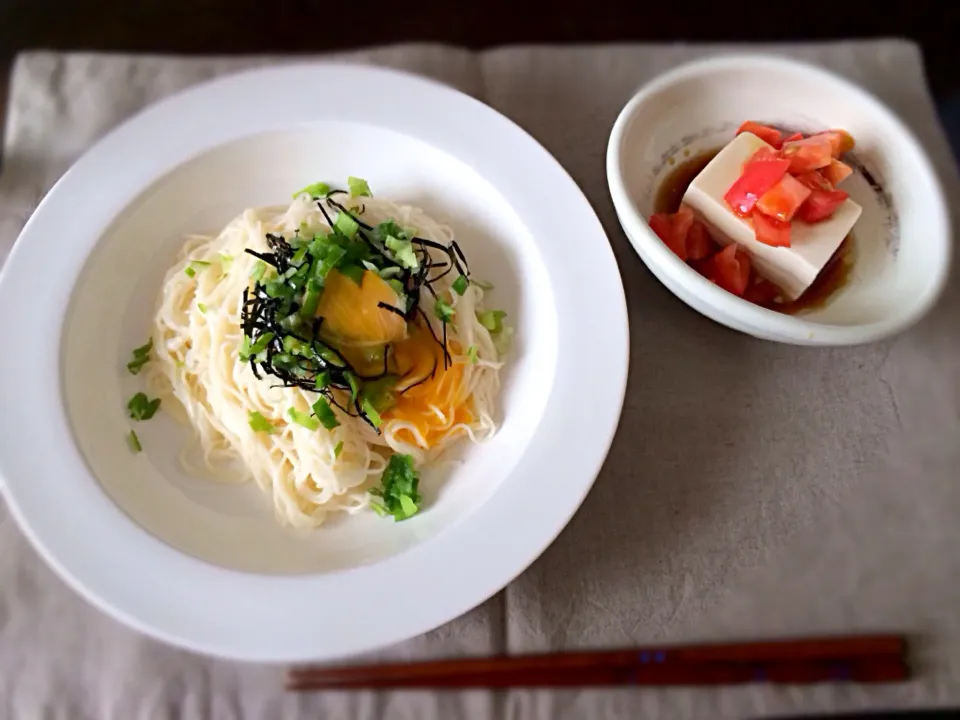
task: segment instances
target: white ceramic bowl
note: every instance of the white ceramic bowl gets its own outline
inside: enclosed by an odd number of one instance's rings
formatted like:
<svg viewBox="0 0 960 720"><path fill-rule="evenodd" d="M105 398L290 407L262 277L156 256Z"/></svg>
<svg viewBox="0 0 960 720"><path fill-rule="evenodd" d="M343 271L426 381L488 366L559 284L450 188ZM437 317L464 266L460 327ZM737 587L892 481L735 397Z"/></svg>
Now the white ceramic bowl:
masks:
<svg viewBox="0 0 960 720"><path fill-rule="evenodd" d="M0 277L0 305L7 344L30 351L0 353L0 401L13 422L0 433L0 471L13 515L47 561L93 603L132 626L170 643L221 656L266 661L329 659L383 646L432 629L482 602L523 570L559 533L585 496L602 464L618 421L626 383L628 340L626 308L618 270L602 227L585 197L556 161L533 139L494 110L445 86L396 72L362 67L314 64L250 72L203 85L161 102L119 127L90 150L51 190L24 229ZM454 228L477 276L496 283L490 301L506 309L518 333L502 377L501 430L487 445L463 447L462 463L423 473L425 510L402 524L370 514L335 519L315 532L293 533L276 525L270 500L253 486L224 486L183 474L176 457L190 432L163 413L136 426L144 451L133 455L123 441L131 426L124 404L144 383L124 369L131 353L148 335L161 280L187 233L217 231L246 207L288 203L292 191L318 179L343 182L349 174L367 178L376 194L419 205ZM583 422L583 380L604 377L590 397L590 423Z"/></svg>
<svg viewBox="0 0 960 720"><path fill-rule="evenodd" d="M626 104L613 127L607 150L607 173L610 192L623 229L641 258L658 279L689 306L724 325L763 339L807 345L846 345L876 340L906 329L928 311L942 290L948 273L951 248L949 217L944 196L933 168L916 138L890 110L863 90L836 75L810 65L774 56L718 56L680 66L648 83ZM843 186L865 210L854 230L854 264L850 280L823 306L799 316L789 316L754 305L715 286L675 256L647 226L657 191L674 166L686 158L725 145L745 119L764 122L808 132L838 127L848 130L855 138L857 171Z"/></svg>

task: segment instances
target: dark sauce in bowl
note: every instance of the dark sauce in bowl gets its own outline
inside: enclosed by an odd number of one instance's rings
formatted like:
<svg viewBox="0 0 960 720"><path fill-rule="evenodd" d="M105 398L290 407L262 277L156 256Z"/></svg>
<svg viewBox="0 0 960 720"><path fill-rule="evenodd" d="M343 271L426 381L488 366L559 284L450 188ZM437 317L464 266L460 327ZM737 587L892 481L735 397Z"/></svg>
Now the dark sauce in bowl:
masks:
<svg viewBox="0 0 960 720"><path fill-rule="evenodd" d="M851 232L843 241L813 282L802 295L792 302L773 302L766 307L787 314L794 314L823 307L837 291L846 285L850 278L853 264L853 252L854 240ZM674 213L679 209L686 190L695 178L719 152L721 147L691 157L677 164L658 189L655 199L654 212Z"/></svg>

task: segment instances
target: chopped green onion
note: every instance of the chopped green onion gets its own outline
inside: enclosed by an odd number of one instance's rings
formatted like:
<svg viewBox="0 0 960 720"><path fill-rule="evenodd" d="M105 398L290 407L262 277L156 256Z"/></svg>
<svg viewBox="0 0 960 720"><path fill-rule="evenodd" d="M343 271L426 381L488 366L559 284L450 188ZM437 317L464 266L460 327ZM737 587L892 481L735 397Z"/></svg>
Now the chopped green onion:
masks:
<svg viewBox="0 0 960 720"><path fill-rule="evenodd" d="M396 521L404 520L416 514L419 510L419 505L422 499L418 491L419 473L414 469L412 455L393 454L381 477L380 486L369 489L370 494L380 498L382 502L371 503L371 507L381 516L392 515Z"/></svg>
<svg viewBox="0 0 960 720"><path fill-rule="evenodd" d="M393 236L405 240L410 238L411 236L406 234L403 228L392 219L387 220L378 224L375 229L376 234L382 239L384 239L388 236Z"/></svg>
<svg viewBox="0 0 960 720"><path fill-rule="evenodd" d="M334 455L335 459L339 457L343 449L344 444L343 441L339 441L336 445L334 449Z"/></svg>
<svg viewBox="0 0 960 720"><path fill-rule="evenodd" d="M273 358L273 365L289 369L296 366L296 359L292 354L286 353L278 353Z"/></svg>
<svg viewBox="0 0 960 720"><path fill-rule="evenodd" d="M400 495L400 502L401 510L405 518L411 517L418 512L418 505L413 501L409 495Z"/></svg>
<svg viewBox="0 0 960 720"><path fill-rule="evenodd" d="M261 334L256 341L251 344L249 337L245 336L239 352L239 356L242 361L246 362L252 357L265 350L269 344L275 337L275 333L267 331Z"/></svg>
<svg viewBox="0 0 960 720"><path fill-rule="evenodd" d="M320 423L318 419L306 413L297 410L292 407L288 409L288 416L291 421L309 430L315 431L320 428Z"/></svg>
<svg viewBox="0 0 960 720"><path fill-rule="evenodd" d="M269 297L274 298L289 297L293 295L293 290L282 281L278 280L265 283L264 286L264 290Z"/></svg>
<svg viewBox="0 0 960 720"><path fill-rule="evenodd" d="M262 280L267 269L266 263L261 260L257 260L252 269L250 275L251 279L255 282Z"/></svg>
<svg viewBox="0 0 960 720"><path fill-rule="evenodd" d="M138 453L142 451L142 446L137 435L132 429L126 438L128 446L133 453Z"/></svg>
<svg viewBox="0 0 960 720"><path fill-rule="evenodd" d="M411 269L415 269L419 266L419 262L414 252L412 244L408 241L399 239L393 236L387 236L385 239L385 246L393 253L397 263L403 267Z"/></svg>
<svg viewBox="0 0 960 720"><path fill-rule="evenodd" d="M248 422L251 429L255 432L264 432L270 434L275 433L275 428L269 420L258 411L251 411L248 415Z"/></svg>
<svg viewBox="0 0 960 720"><path fill-rule="evenodd" d="M379 274L382 279L389 279L401 274L404 270L400 267L396 266L390 266L379 271Z"/></svg>
<svg viewBox="0 0 960 720"><path fill-rule="evenodd" d="M470 283L478 287L483 290L488 291L494 289L494 285L488 282L471 279Z"/></svg>
<svg viewBox="0 0 960 720"><path fill-rule="evenodd" d="M382 420L379 414L373 404L368 398L364 397L361 402L361 409L371 423L378 429L382 424Z"/></svg>
<svg viewBox="0 0 960 720"><path fill-rule="evenodd" d="M468 281L465 275L459 275L452 285L452 289L460 296L464 295L468 286Z"/></svg>
<svg viewBox="0 0 960 720"><path fill-rule="evenodd" d="M332 430L341 424L325 398L320 397L312 406L314 413L319 421L327 430Z"/></svg>
<svg viewBox="0 0 960 720"><path fill-rule="evenodd" d="M302 263L308 251L308 246L303 244L296 252L291 259L291 263L298 266Z"/></svg>
<svg viewBox="0 0 960 720"><path fill-rule="evenodd" d="M317 182L303 188L292 195L294 199L303 194L308 194L311 198L315 198L325 196L330 192L330 188L328 184L323 182Z"/></svg>
<svg viewBox="0 0 960 720"><path fill-rule="evenodd" d="M453 307L441 298L437 296L435 303L434 312L437 318L441 320L442 322L447 323L451 321L455 314Z"/></svg>
<svg viewBox="0 0 960 720"><path fill-rule="evenodd" d="M405 296L405 289L403 283L399 280L395 278L389 278L386 282L394 291L398 297L398 298L403 299Z"/></svg>
<svg viewBox="0 0 960 720"><path fill-rule="evenodd" d="M372 193L366 180L350 176L347 180L350 195L354 197L364 197L362 196L372 197Z"/></svg>
<svg viewBox="0 0 960 720"><path fill-rule="evenodd" d="M330 270L334 269L346 254L344 249L336 245L333 245L329 247L323 260L317 268L316 275L320 280L325 279Z"/></svg>
<svg viewBox="0 0 960 720"><path fill-rule="evenodd" d="M189 263L184 272L187 276L191 278L195 277L196 273L210 266L210 262L198 260L194 260Z"/></svg>
<svg viewBox="0 0 960 720"><path fill-rule="evenodd" d="M335 351L319 342L314 342L314 351L326 362L337 367L345 367L345 363Z"/></svg>
<svg viewBox="0 0 960 720"><path fill-rule="evenodd" d="M307 284L307 288L299 313L302 318L311 318L315 316L319 306L322 296L322 287L316 279L312 278Z"/></svg>
<svg viewBox="0 0 960 720"><path fill-rule="evenodd" d="M329 386L331 379L330 373L328 371L324 371L317 374L315 380L315 390L322 390Z"/></svg>
<svg viewBox="0 0 960 720"><path fill-rule="evenodd" d="M234 260L233 256L227 253L219 253L221 263L221 267L224 273L228 272Z"/></svg>
<svg viewBox="0 0 960 720"><path fill-rule="evenodd" d="M341 211L334 222L335 228L345 235L348 238L352 239L355 235L359 227L358 223L347 213Z"/></svg>
<svg viewBox="0 0 960 720"><path fill-rule="evenodd" d="M507 314L505 311L497 310L491 310L477 313L477 318L481 325L490 332L495 334L501 332L503 328L502 321Z"/></svg>
<svg viewBox="0 0 960 720"><path fill-rule="evenodd" d="M143 392L137 392L128 403L128 409L130 417L135 420L140 421L148 420L152 418L158 409L161 403L161 398L150 400Z"/></svg>
<svg viewBox="0 0 960 720"><path fill-rule="evenodd" d="M378 414L385 412L396 404L396 398L393 392L397 381L397 377L392 375L386 375L377 379L367 381L363 384L361 407L363 408L365 402L369 402L373 409Z"/></svg>
<svg viewBox="0 0 960 720"><path fill-rule="evenodd" d="M280 324L282 328L288 331L294 331L301 325L301 316L296 312L281 319Z"/></svg>
<svg viewBox="0 0 960 720"><path fill-rule="evenodd" d="M350 404L354 404L360 391L360 386L358 378L351 372L344 372L344 376L348 383L351 391Z"/></svg>
<svg viewBox="0 0 960 720"><path fill-rule="evenodd" d="M139 373L143 366L149 361L153 345L152 336L146 344L133 350L133 359L127 364L127 368L130 373L135 375Z"/></svg>
<svg viewBox="0 0 960 720"><path fill-rule="evenodd" d="M207 312L208 308L206 304L198 302L197 306L200 312L204 314Z"/></svg>
<svg viewBox="0 0 960 720"><path fill-rule="evenodd" d="M478 364L478 352L476 346L470 345L467 350L467 356L471 363L472 364Z"/></svg>
<svg viewBox="0 0 960 720"><path fill-rule="evenodd" d="M380 270L377 266L370 262L366 260L360 260L363 267L372 272L379 274Z"/></svg>
<svg viewBox="0 0 960 720"><path fill-rule="evenodd" d="M358 285L362 285L363 280L363 276L366 271L364 268L359 265L350 264L338 268L338 271L343 275L354 281Z"/></svg>
<svg viewBox="0 0 960 720"><path fill-rule="evenodd" d="M316 258L321 258L325 257L327 251L330 246L330 243L326 235L318 234L314 238L308 245L308 252Z"/></svg>
<svg viewBox="0 0 960 720"><path fill-rule="evenodd" d="M291 335L287 335L283 339L282 345L285 352L295 355L302 355L306 354L309 348L303 341Z"/></svg>

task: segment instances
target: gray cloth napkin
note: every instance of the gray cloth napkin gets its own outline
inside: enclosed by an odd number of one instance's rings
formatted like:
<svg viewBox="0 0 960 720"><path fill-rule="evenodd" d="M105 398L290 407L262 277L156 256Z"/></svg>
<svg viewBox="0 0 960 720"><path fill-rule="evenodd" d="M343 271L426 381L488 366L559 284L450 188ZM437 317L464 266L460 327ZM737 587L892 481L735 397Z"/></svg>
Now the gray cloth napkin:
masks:
<svg viewBox="0 0 960 720"><path fill-rule="evenodd" d="M440 46L399 46L348 55L354 61L401 67L440 79L491 104L536 136L568 169L597 208L618 257L629 303L632 340L631 377L620 429L606 465L584 505L563 534L533 566L494 599L446 626L377 656L407 658L852 631L906 631L919 636L919 677L909 684L887 687L820 686L812 688L741 687L710 690L615 690L284 695L281 669L207 659L148 641L87 606L47 569L17 530L4 507L0 512L0 715L9 718L412 718L740 718L770 714L960 703L960 292L956 280L928 319L898 338L865 347L811 350L762 342L725 329L691 311L658 283L631 250L616 220L606 187L603 158L607 136L616 114L639 84L680 62L730 47L624 45L574 48L516 47L478 53ZM112 126L159 97L219 74L281 59L201 59L34 53L21 56L15 66L0 187L0 246L4 256L44 192L81 152ZM920 52L906 41L760 47L814 61L848 76L889 102L915 130L935 158L953 201L960 201L960 185L925 86Z"/></svg>

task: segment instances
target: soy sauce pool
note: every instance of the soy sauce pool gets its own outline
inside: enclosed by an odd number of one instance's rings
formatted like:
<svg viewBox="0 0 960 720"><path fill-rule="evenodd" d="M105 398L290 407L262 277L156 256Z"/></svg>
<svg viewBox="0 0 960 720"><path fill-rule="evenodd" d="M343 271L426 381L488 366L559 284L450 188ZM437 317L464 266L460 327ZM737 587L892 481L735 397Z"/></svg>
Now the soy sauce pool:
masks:
<svg viewBox="0 0 960 720"><path fill-rule="evenodd" d="M848 283L851 276L853 264L854 237L851 232L843 241L813 282L802 295L792 302L772 302L765 307L787 314L795 314L823 307L841 289ZM721 147L688 158L677 164L662 183L655 197L654 212L675 213L680 207L684 194L693 180L719 152Z"/></svg>

